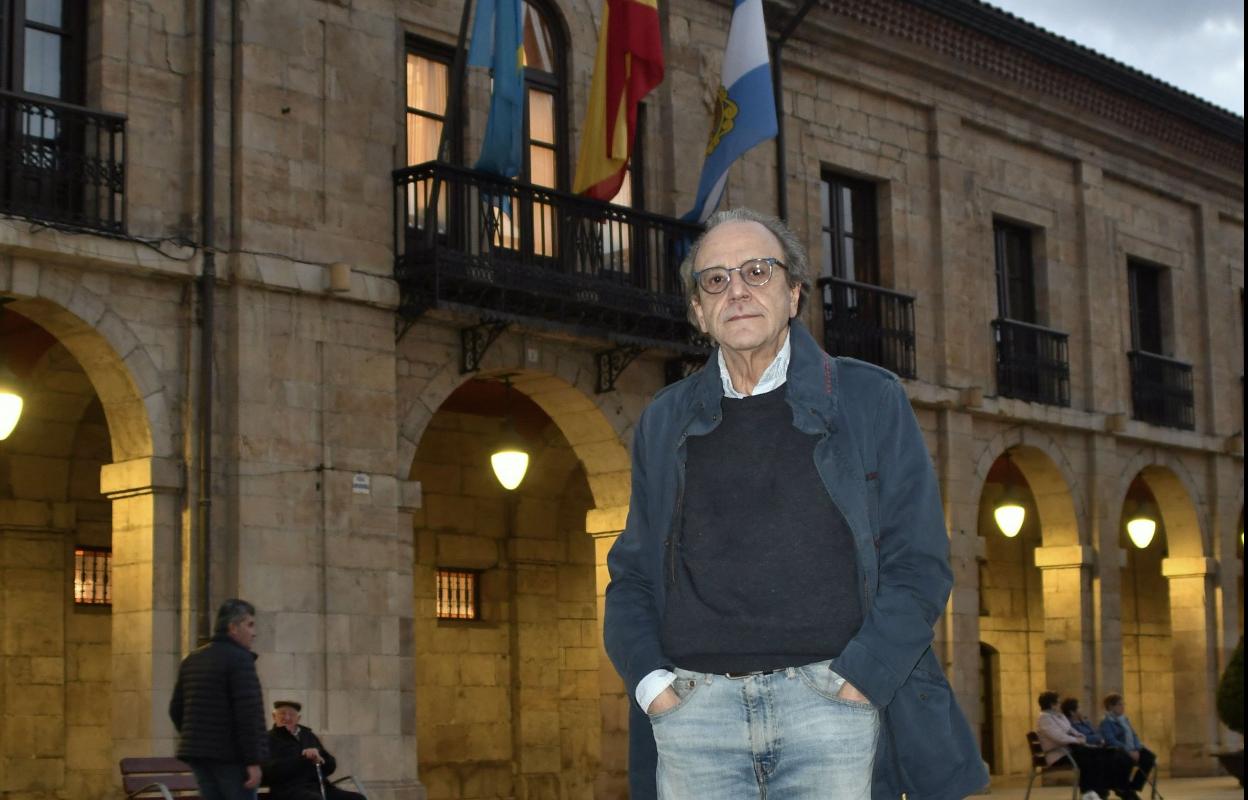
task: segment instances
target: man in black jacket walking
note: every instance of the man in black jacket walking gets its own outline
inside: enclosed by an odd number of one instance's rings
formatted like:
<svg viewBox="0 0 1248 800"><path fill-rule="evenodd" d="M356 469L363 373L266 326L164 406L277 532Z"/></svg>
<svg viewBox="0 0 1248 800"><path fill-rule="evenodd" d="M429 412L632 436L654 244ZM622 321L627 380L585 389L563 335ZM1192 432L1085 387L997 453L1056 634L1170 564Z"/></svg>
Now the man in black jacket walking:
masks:
<svg viewBox="0 0 1248 800"><path fill-rule="evenodd" d="M275 724L269 731L270 760L265 763L263 769L265 784L271 787L271 800L366 800L363 795L345 790L322 781L336 770L336 761L312 730L300 725L301 704L291 700L279 700L274 703L273 719Z"/></svg>
<svg viewBox="0 0 1248 800"><path fill-rule="evenodd" d="M262 692L255 665L257 656L251 650L255 637L255 607L243 600L230 598L218 610L212 640L194 651L182 662L169 709L170 716L181 736L176 755L192 767L203 800L254 800L261 777L261 763L268 757L268 740L265 734Z"/></svg>

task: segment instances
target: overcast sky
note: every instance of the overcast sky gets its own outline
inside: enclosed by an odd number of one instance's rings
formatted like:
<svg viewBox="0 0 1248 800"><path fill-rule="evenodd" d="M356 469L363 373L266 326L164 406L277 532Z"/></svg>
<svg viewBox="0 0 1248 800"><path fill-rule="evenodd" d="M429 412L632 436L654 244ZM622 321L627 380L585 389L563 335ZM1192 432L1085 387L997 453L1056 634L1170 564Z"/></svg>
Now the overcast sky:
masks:
<svg viewBox="0 0 1248 800"><path fill-rule="evenodd" d="M1244 112L1244 0L986 0L990 3L1053 33L1058 34L1242 116Z"/></svg>

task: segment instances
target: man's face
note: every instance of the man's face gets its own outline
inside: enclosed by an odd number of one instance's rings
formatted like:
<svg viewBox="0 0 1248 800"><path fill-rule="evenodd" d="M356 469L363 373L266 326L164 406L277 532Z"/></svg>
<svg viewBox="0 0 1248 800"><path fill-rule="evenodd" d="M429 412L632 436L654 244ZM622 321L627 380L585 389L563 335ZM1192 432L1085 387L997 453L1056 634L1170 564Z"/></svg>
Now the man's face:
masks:
<svg viewBox="0 0 1248 800"><path fill-rule="evenodd" d="M291 706L281 706L273 710L273 719L276 726L285 728L293 733L296 731L300 718L300 712Z"/></svg>
<svg viewBox="0 0 1248 800"><path fill-rule="evenodd" d="M732 272L729 286L721 293L709 294L698 288L691 301L700 329L725 350L743 354L759 349L779 351L790 319L797 313L801 287L789 287L787 270L776 265L770 280L763 286L748 286L737 271ZM783 261L783 250L778 240L763 226L753 221L735 220L716 227L704 239L695 261L695 272L712 266L737 267L748 259L771 257Z"/></svg>
<svg viewBox="0 0 1248 800"><path fill-rule="evenodd" d="M238 622L230 623L229 628L229 636L238 644L250 650L256 637L255 620L253 616L248 615Z"/></svg>

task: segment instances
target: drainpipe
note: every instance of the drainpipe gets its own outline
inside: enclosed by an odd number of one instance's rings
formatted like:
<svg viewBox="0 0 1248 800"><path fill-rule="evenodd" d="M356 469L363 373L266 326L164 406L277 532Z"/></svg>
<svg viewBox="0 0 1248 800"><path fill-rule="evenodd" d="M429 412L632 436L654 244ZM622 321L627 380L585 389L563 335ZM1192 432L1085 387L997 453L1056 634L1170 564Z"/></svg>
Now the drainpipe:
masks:
<svg viewBox="0 0 1248 800"><path fill-rule="evenodd" d="M781 52L784 45L818 0L805 0L802 6L773 43L771 61L774 91L777 110L776 162L777 166L777 216L782 220L787 221L788 215L786 160L785 114L783 106Z"/></svg>
<svg viewBox="0 0 1248 800"><path fill-rule="evenodd" d="M213 613L211 606L212 454L213 383L215 261L214 156L214 119L215 0L202 0L201 131L201 242L203 257L199 281L200 323L201 330L197 418L199 520L198 555L200 567L198 593L199 617L199 639L204 642L211 637Z"/></svg>

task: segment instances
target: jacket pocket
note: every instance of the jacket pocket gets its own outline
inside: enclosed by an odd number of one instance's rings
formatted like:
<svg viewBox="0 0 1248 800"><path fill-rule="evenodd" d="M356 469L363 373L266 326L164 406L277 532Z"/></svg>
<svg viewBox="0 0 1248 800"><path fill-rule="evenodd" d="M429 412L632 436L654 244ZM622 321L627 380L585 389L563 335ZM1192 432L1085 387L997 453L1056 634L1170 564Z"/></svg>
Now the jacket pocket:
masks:
<svg viewBox="0 0 1248 800"><path fill-rule="evenodd" d="M980 756L964 717L953 696L951 688L942 675L918 666L898 690L887 710L887 724L903 787L912 797L949 796L954 783L966 768L968 759L980 760Z"/></svg>

